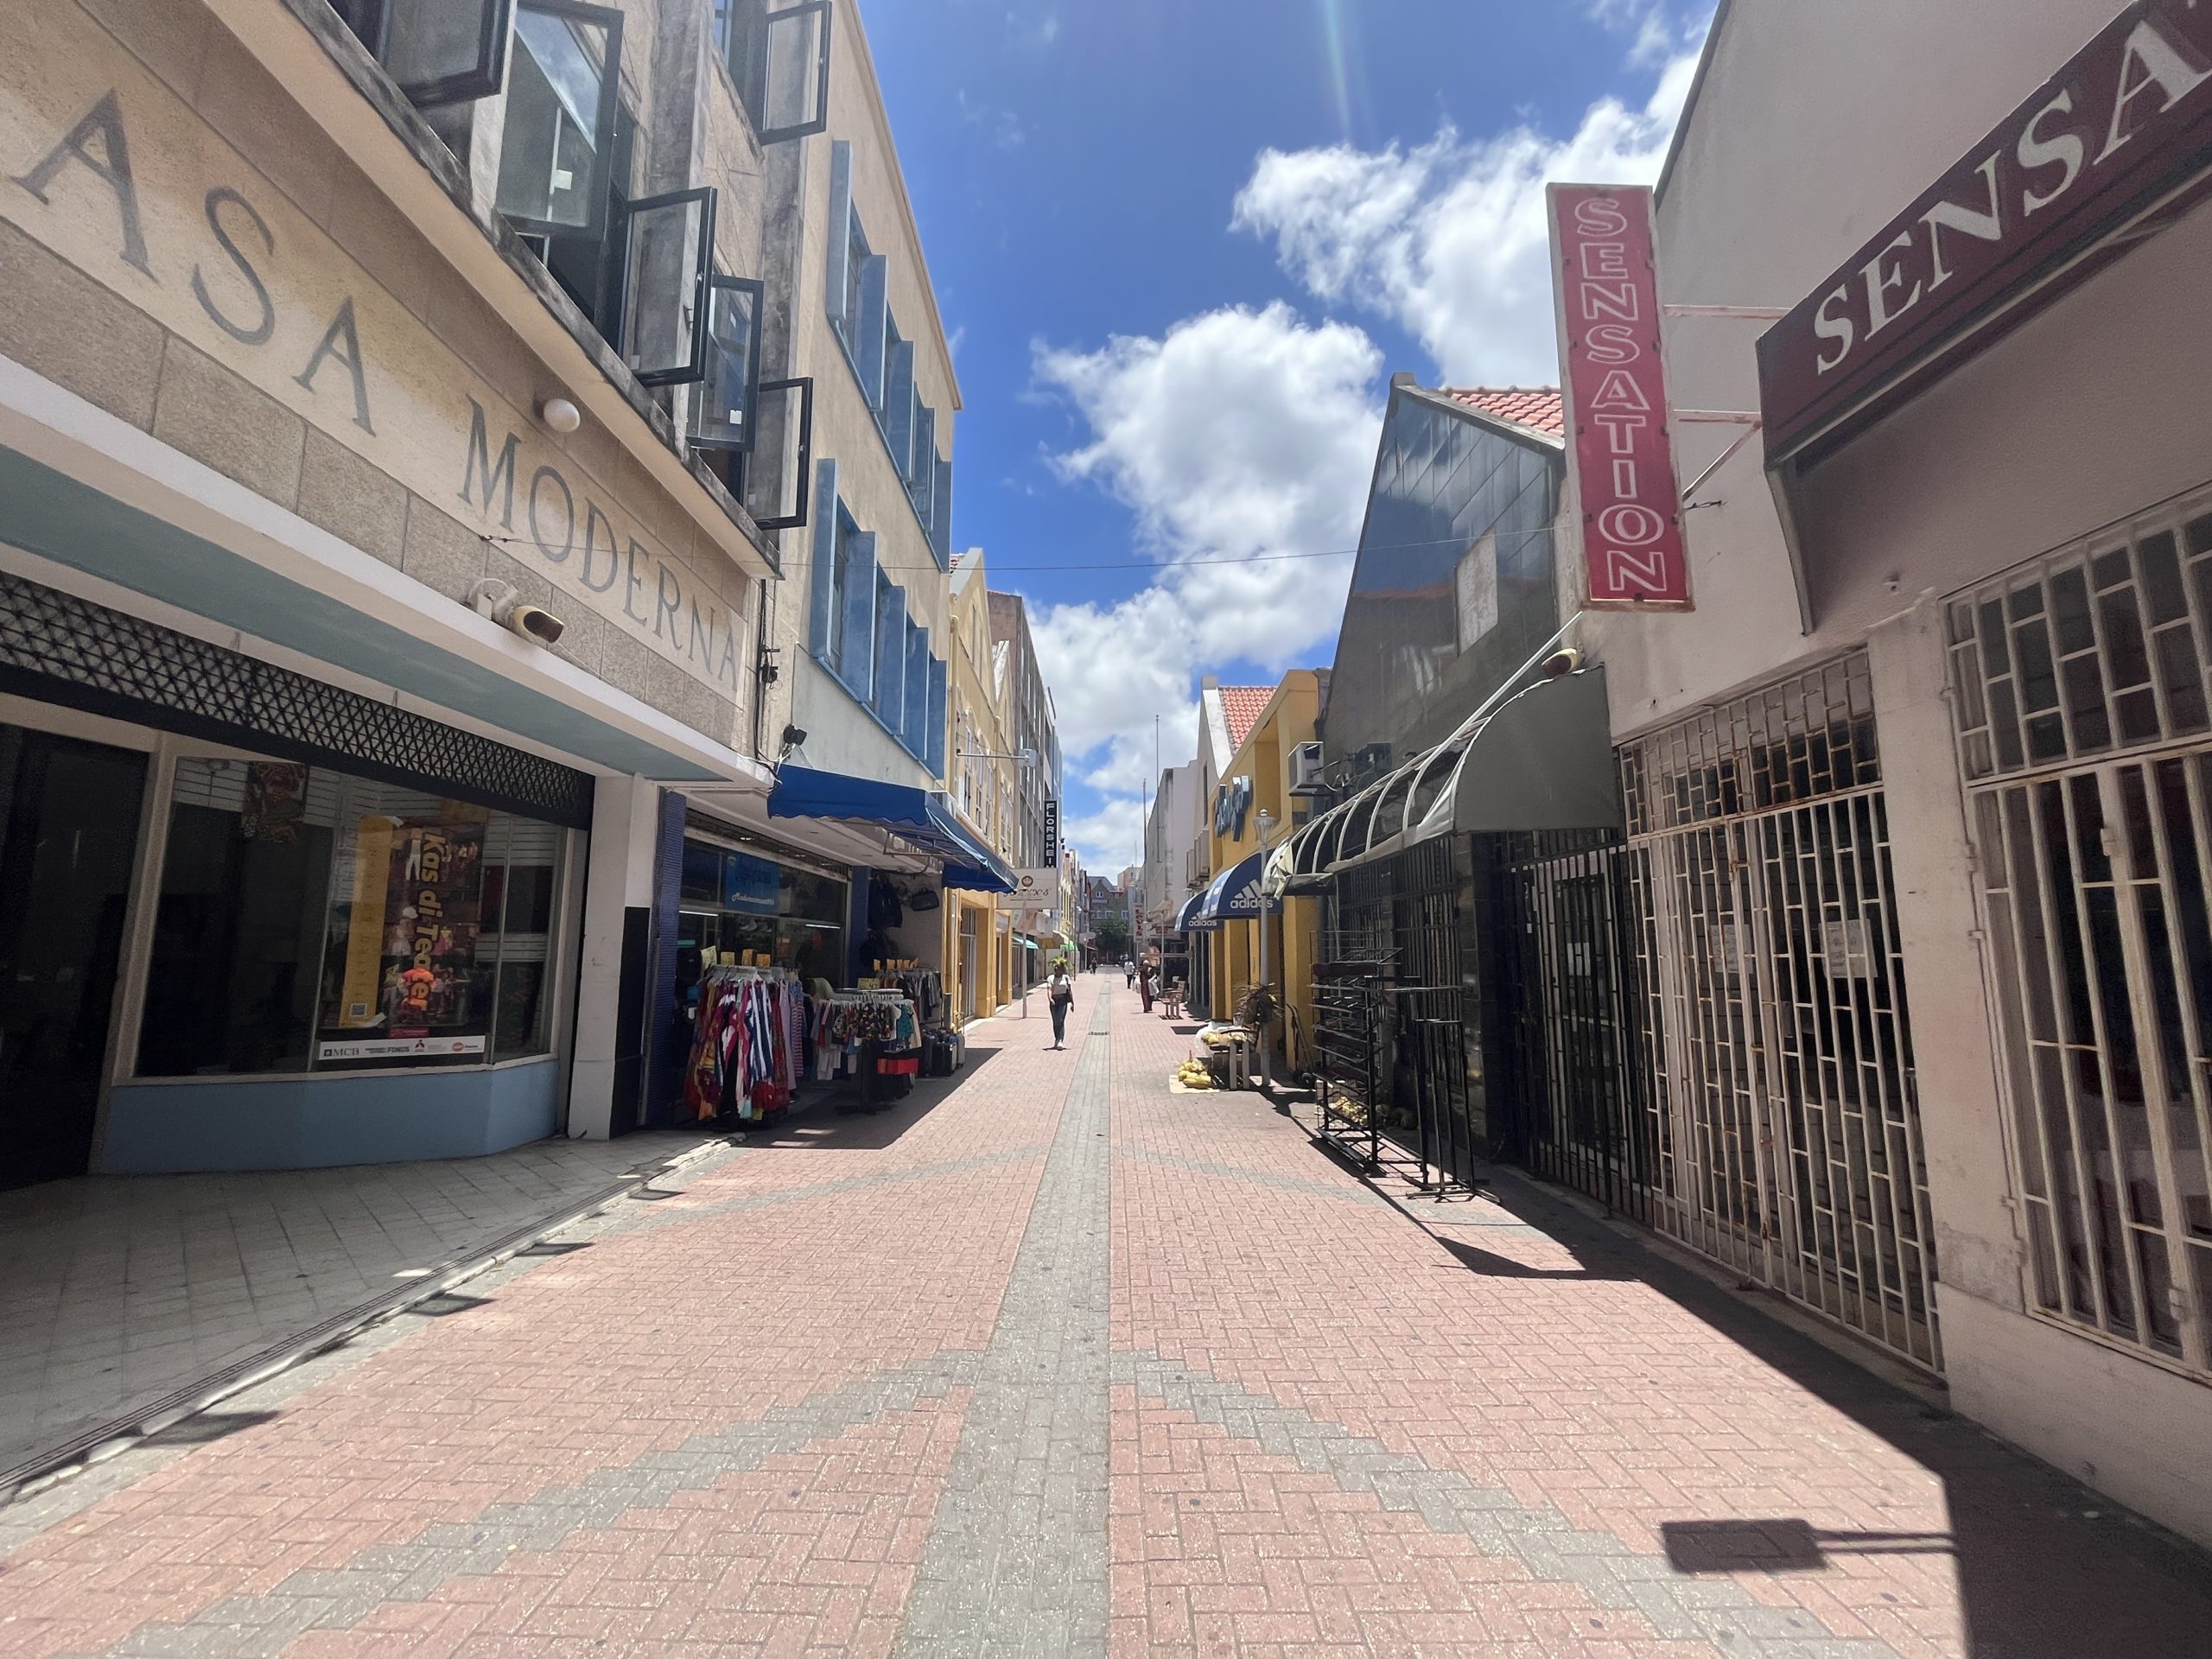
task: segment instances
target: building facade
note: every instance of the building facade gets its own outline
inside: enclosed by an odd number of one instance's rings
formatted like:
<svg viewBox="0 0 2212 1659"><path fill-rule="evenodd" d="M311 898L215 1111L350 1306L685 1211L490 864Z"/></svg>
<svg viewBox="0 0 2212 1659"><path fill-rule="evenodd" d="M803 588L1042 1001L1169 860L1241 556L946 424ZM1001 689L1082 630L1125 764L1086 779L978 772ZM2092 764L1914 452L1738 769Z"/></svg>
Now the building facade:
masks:
<svg viewBox="0 0 2212 1659"><path fill-rule="evenodd" d="M1395 387L1374 500L1402 498L1387 537L1372 508L1324 727L1336 803L1297 838L1289 882L1312 879L1332 953L1381 964L1382 1075L1419 1119L1423 1157L1506 1156L1578 1188L1946 1385L1956 1408L2168 1526L2212 1540L2212 1088L2201 1020L2212 947L2206 807L2212 470L2193 417L2212 344L2202 321L2212 26L2187 0L1929 8L1880 0L1842 14L1722 4L1656 198L1657 292L1691 606L1665 610L1591 607L1580 491L1554 424L1483 393L1489 435L1396 445L1401 415L1439 400ZM1501 648L1465 670L1470 590ZM1507 587L1508 531L1545 553ZM1463 573L1496 524L1496 583Z"/></svg>
<svg viewBox="0 0 2212 1659"><path fill-rule="evenodd" d="M1015 814L1020 795L1021 761L1011 732L1007 666L1011 653L995 650L991 634L988 579L982 550L970 548L954 561L951 586L951 683L948 789L953 810L974 834L1009 865L1014 863ZM988 1016L1014 995L1014 912L988 895L962 892L948 906L947 978L957 1010L965 1020Z"/></svg>
<svg viewBox="0 0 2212 1659"><path fill-rule="evenodd" d="M785 753L923 792L941 775L951 379L857 21L849 6L516 3L508 27L459 41L400 7L254 0L244 6L10 6L0 88L0 246L9 276L0 300L0 741L15 805L0 852L15 967L0 997L0 1093L47 1103L10 1148L0 1181L101 1172L284 1166L480 1153L550 1133L620 1133L666 1103L686 954L736 944L842 979L861 939L872 871L919 887L995 861L925 824L887 842L880 822L798 795L773 810ZM841 191L862 202L887 249L851 315L896 315L914 341L910 414L868 412L826 370L828 227ZM850 719L823 700L810 549L846 521L884 537L906 595L850 614L882 660ZM932 426L927 463L899 469L896 429Z"/></svg>
<svg viewBox="0 0 2212 1659"><path fill-rule="evenodd" d="M1651 971L1634 982L1664 1054L1645 1103L1658 1224L1945 1378L1959 1408L2164 1522L2212 1541L2212 1129L2196 1007L2212 944L2203 907L2206 626L2195 563L2212 550L2212 464L2190 427L2208 361L2200 270L2212 219L2200 207L2212 35L2190 5L2070 0L2042 7L1866 5L1846 19L1724 5L1657 200L1662 296L1780 313L1780 320L1676 315L1665 327L1674 404L1761 417L1760 439L1726 455L1726 429L1680 429L1678 470L1705 479L1688 524L1694 613L1590 620L1580 638L1607 668L1627 797L1630 893L1645 885ZM1878 78L1893 117L1871 127L1850 89Z"/></svg>
<svg viewBox="0 0 2212 1659"><path fill-rule="evenodd" d="M1156 951L1162 986L1189 979L1188 938L1176 925L1183 906L1193 893L1197 849L1199 846L1200 811L1196 760L1161 772L1145 823L1145 859L1140 880L1142 900L1139 919L1140 944L1148 956Z"/></svg>

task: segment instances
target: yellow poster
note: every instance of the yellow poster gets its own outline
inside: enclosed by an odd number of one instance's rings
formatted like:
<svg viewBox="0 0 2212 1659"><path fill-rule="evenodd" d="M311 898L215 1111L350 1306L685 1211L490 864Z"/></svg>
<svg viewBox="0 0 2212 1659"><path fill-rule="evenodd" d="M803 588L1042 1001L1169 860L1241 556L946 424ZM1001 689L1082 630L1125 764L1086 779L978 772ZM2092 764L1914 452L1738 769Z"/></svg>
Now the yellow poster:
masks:
<svg viewBox="0 0 2212 1659"><path fill-rule="evenodd" d="M378 1023L380 1016L380 978L394 821L373 814L359 820L355 838L352 907L338 1024L344 1028L359 1028Z"/></svg>

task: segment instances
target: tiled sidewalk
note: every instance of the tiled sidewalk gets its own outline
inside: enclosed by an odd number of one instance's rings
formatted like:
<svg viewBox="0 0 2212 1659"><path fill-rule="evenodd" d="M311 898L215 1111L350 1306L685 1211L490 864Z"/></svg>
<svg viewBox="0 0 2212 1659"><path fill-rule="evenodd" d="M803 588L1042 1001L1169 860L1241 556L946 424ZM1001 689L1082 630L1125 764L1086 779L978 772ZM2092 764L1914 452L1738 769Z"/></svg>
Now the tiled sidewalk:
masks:
<svg viewBox="0 0 2212 1659"><path fill-rule="evenodd" d="M1083 976L1065 1052L1038 1019L977 1027L968 1071L880 1116L817 1122L664 1184L674 1195L623 1205L413 1321L234 1402L202 1445L134 1453L0 1515L0 1655L522 1655L1454 1654L1495 1659L1871 1659L2212 1652L2212 1565L1567 1205L1513 1181L1432 1230L1344 1171L1257 1096L1171 1095L1165 1078L1186 1041L1104 977Z"/></svg>
<svg viewBox="0 0 2212 1659"><path fill-rule="evenodd" d="M0 1197L0 1470L392 1289L405 1276L433 1269L613 1184L626 1172L690 1154L709 1141L699 1135L654 1134L610 1142L545 1141L480 1159L285 1173L74 1179L1 1193Z"/></svg>

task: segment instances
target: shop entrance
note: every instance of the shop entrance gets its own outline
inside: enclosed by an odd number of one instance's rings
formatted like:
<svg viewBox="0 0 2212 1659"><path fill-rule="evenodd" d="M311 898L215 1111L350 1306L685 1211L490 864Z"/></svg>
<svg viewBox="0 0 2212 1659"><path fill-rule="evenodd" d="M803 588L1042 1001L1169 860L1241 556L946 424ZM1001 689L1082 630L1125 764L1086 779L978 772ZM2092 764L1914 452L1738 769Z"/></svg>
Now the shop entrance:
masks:
<svg viewBox="0 0 2212 1659"><path fill-rule="evenodd" d="M146 757L135 752L0 724L0 1189L82 1174L88 1169L144 785Z"/></svg>

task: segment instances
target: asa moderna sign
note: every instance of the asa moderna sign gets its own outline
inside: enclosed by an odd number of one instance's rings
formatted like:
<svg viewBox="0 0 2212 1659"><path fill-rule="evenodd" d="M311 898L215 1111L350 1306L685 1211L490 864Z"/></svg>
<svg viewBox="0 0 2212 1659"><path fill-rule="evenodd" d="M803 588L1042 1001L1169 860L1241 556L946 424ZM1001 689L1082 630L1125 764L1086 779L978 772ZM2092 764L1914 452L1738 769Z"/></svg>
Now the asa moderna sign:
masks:
<svg viewBox="0 0 2212 1659"><path fill-rule="evenodd" d="M2137 0L1758 342L1769 465L1777 465L1815 440L1843 441L1856 427L2051 301L2202 197L2212 162L2212 5L2195 0Z"/></svg>

